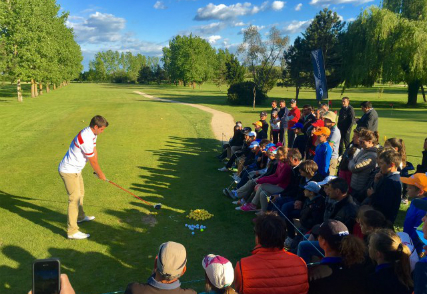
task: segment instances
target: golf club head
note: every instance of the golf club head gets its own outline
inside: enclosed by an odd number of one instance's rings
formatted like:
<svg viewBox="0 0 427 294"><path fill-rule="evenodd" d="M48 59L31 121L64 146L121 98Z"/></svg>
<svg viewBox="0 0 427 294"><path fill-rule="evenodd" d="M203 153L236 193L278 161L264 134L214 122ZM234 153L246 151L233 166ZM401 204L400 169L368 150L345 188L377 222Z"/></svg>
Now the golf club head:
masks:
<svg viewBox="0 0 427 294"><path fill-rule="evenodd" d="M162 204L160 203L158 203L154 205L154 208L158 210L161 209Z"/></svg>

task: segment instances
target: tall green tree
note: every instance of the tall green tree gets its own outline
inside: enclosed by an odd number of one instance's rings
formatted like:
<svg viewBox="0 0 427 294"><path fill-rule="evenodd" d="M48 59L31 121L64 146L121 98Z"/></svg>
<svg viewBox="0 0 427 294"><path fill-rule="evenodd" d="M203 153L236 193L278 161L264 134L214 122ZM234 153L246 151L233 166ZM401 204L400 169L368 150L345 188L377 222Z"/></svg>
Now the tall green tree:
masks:
<svg viewBox="0 0 427 294"><path fill-rule="evenodd" d="M345 67L343 72L346 87L360 85L371 86L377 81L397 83L404 82L408 85L408 105L416 105L418 92L423 82L427 81L427 28L426 15L420 15L414 10L417 6L409 3L405 6L406 0L401 3L388 1L384 3L385 8L372 7L360 14L356 21L350 24L348 30L343 39L344 43ZM415 17L416 19L407 18L406 16ZM419 3L424 1L413 0Z"/></svg>
<svg viewBox="0 0 427 294"><path fill-rule="evenodd" d="M239 60L238 60L237 56L236 56L232 54L229 59L229 60L226 61L226 78L227 84L231 86L231 85L243 82L245 77L245 74L246 70L244 66L240 64Z"/></svg>
<svg viewBox="0 0 427 294"><path fill-rule="evenodd" d="M260 89L263 93L267 93L269 91L270 79L277 79L273 69L279 58L282 57L285 49L290 39L286 35L284 38L276 27L272 27L269 32L268 40L263 41L257 27L255 26L249 26L244 33L243 43L238 47L238 53L243 57L244 63L249 69L251 71L254 83L253 96L253 109L255 108L256 100L256 88Z"/></svg>

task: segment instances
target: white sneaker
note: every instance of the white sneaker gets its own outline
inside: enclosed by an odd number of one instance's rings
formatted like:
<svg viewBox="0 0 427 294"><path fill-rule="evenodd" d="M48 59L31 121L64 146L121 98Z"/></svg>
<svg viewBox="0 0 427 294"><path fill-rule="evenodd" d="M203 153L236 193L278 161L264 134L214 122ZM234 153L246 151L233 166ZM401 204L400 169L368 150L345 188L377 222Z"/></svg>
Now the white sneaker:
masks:
<svg viewBox="0 0 427 294"><path fill-rule="evenodd" d="M235 206L235 210L241 210L241 206L237 206L236 208Z"/></svg>
<svg viewBox="0 0 427 294"><path fill-rule="evenodd" d="M291 247L293 240L292 238L288 237L287 237L284 243L284 247L289 248Z"/></svg>
<svg viewBox="0 0 427 294"><path fill-rule="evenodd" d="M78 220L77 223L87 222L95 219L95 216L85 216L85 218L81 220Z"/></svg>
<svg viewBox="0 0 427 294"><path fill-rule="evenodd" d="M236 205L239 204L239 200L235 200L237 201L233 201L232 204Z"/></svg>
<svg viewBox="0 0 427 294"><path fill-rule="evenodd" d="M68 239L85 239L90 237L90 234L86 234L79 231L78 232L72 235L68 235Z"/></svg>
<svg viewBox="0 0 427 294"><path fill-rule="evenodd" d="M221 171L224 172L229 170L225 167L221 167L223 168L219 168L218 171Z"/></svg>

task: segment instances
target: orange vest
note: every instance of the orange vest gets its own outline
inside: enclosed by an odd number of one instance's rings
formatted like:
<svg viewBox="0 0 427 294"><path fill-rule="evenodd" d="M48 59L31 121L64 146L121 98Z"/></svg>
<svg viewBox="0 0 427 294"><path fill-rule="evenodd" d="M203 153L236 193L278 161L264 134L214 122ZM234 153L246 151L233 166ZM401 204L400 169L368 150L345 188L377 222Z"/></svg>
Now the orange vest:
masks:
<svg viewBox="0 0 427 294"><path fill-rule="evenodd" d="M279 294L283 293L290 294L306 294L309 288L307 267L304 261L299 257L282 249L272 248L264 248L258 245L252 252L253 255L242 259L236 264L235 273L235 288L238 293L243 294Z"/></svg>

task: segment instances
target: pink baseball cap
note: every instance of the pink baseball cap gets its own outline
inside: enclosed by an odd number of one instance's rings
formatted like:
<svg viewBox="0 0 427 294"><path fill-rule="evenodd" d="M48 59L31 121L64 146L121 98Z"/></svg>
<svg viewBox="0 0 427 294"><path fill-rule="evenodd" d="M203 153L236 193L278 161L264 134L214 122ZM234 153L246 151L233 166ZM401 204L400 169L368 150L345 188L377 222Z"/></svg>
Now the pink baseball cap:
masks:
<svg viewBox="0 0 427 294"><path fill-rule="evenodd" d="M232 265L230 261L223 257L218 255L208 254L202 261L202 265L205 270L207 276L212 285L219 289L225 288L229 286L233 283L234 279L234 270Z"/></svg>

